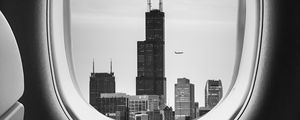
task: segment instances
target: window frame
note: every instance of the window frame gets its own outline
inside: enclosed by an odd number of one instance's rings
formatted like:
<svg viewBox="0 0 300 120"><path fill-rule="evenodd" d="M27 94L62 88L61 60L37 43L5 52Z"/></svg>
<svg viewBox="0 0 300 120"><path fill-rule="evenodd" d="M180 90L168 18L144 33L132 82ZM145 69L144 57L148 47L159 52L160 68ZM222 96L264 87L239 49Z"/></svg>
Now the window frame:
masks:
<svg viewBox="0 0 300 120"><path fill-rule="evenodd" d="M237 37L238 41L237 48L237 57L235 65L236 65L231 86L228 91L221 100L216 107L215 107L208 113L199 119L207 120L213 119L217 116L223 119L238 119L245 109L250 98L254 86L258 64L260 49L262 25L262 16L263 10L262 8L263 4L262 0L239 0L239 21L238 26L241 27ZM48 30L48 45L53 82L58 100L62 108L69 119L110 119L100 113L87 103L83 99L76 81L72 59L70 28L70 0L65 0L61 1L57 0L48 0L47 18L48 22L47 24Z"/></svg>

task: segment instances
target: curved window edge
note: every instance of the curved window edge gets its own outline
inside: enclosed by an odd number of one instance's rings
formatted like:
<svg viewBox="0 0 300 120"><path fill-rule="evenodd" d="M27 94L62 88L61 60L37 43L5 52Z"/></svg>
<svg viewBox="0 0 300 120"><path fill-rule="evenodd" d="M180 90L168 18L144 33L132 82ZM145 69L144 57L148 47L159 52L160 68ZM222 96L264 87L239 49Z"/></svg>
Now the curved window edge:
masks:
<svg viewBox="0 0 300 120"><path fill-rule="evenodd" d="M95 120L110 119L103 115L91 106L86 102L85 102L80 93L75 77L73 68L71 48L70 31L70 18L69 7L70 1L68 0L59 1L55 0L49 0L48 3L48 33L49 40L48 45L50 53L51 71L52 69L53 80L56 91L57 98L60 104L66 115L70 119L78 119Z"/></svg>
<svg viewBox="0 0 300 120"><path fill-rule="evenodd" d="M238 33L238 41L241 39L237 47L241 50L236 52L241 52L239 58L236 59L236 65L233 78L234 80L225 97L209 112L200 119L208 120L215 118L216 114L218 118L227 119L238 119L243 113L248 104L247 104L251 97L254 86L257 73L256 72L258 68L258 62L260 55L260 50L262 25L263 17L262 18L263 10L263 0L240 0L239 8L239 12L244 11L244 13L239 13L239 23L238 27L245 30L242 32Z"/></svg>

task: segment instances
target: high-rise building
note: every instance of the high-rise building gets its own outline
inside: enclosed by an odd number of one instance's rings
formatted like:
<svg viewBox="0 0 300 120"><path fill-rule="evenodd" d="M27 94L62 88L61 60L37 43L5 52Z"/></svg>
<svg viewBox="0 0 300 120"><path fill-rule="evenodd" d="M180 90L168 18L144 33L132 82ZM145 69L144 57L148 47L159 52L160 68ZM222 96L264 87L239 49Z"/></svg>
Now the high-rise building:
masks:
<svg viewBox="0 0 300 120"><path fill-rule="evenodd" d="M127 95L124 93L102 93L100 97L98 98L97 99L96 104L98 109L97 110L103 114L107 116L115 119L124 120L129 120L129 116L128 99L128 95Z"/></svg>
<svg viewBox="0 0 300 120"><path fill-rule="evenodd" d="M165 66L164 59L165 61L164 48L165 43L164 38L164 13L162 9L162 0L160 0L159 5L159 9L151 9L151 0L148 0L148 4L149 10L145 13L146 17L146 36L145 41L137 41L137 66L136 89L136 95L159 95L160 99L160 106L164 106L166 102L166 85L165 70Z"/></svg>
<svg viewBox="0 0 300 120"><path fill-rule="evenodd" d="M97 109L96 100L100 95L102 93L115 93L115 77L113 72L112 71L112 60L110 63L110 73L95 73L94 66L94 60L93 63L93 72L91 73L90 80L90 86L89 84L90 90L90 103L93 107Z"/></svg>
<svg viewBox="0 0 300 120"><path fill-rule="evenodd" d="M186 120L187 118L192 119L194 118L194 112L195 114L194 107L194 84L191 84L189 80L190 79L183 78L179 78L178 77L177 82L175 85L175 120Z"/></svg>
<svg viewBox="0 0 300 120"><path fill-rule="evenodd" d="M223 92L221 80L209 80L206 82L205 91L205 107L210 108L212 108L221 100Z"/></svg>

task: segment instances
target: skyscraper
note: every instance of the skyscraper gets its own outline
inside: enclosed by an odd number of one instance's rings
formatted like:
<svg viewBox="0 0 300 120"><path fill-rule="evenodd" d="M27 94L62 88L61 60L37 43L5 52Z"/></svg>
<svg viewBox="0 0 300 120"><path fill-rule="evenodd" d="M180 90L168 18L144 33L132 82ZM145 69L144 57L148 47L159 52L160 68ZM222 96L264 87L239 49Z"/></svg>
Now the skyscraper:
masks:
<svg viewBox="0 0 300 120"><path fill-rule="evenodd" d="M112 71L112 61L109 63L111 63L110 66L111 66L110 73L95 73L94 68L94 60L93 62L93 72L91 73L90 80L90 103L93 107L97 109L96 100L98 98L99 98L101 93L115 93L115 77L113 72Z"/></svg>
<svg viewBox="0 0 300 120"><path fill-rule="evenodd" d="M206 82L205 91L205 107L210 108L212 108L221 100L223 92L221 80L209 80Z"/></svg>
<svg viewBox="0 0 300 120"><path fill-rule="evenodd" d="M151 0L148 0L148 7L149 11L145 13L146 17L146 40L137 42L137 66L136 89L136 95L159 95L160 99L160 106L164 106L166 102L166 80L165 76L164 51L164 43L165 45L164 36L164 13L162 9L162 1L160 0L159 5L159 9L151 9Z"/></svg>
<svg viewBox="0 0 300 120"><path fill-rule="evenodd" d="M194 117L194 112L195 114L194 107L194 84L191 84L189 80L190 79L183 78L179 78L178 77L177 82L175 85L175 120L185 120L188 118L193 119Z"/></svg>

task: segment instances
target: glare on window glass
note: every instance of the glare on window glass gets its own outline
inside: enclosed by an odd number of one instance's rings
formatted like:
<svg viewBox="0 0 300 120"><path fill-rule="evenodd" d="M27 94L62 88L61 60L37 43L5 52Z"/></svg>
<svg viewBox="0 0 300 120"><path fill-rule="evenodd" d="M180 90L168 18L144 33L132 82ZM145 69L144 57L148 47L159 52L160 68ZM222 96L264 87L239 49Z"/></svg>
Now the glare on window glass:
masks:
<svg viewBox="0 0 300 120"><path fill-rule="evenodd" d="M236 46L237 0L143 0L71 0L72 44L76 77L81 91L85 100L100 112L109 117L116 119L135 119L142 118L161 119L161 117L167 117L178 120L191 119L202 116L214 107L226 93L230 84L232 79Z"/></svg>

